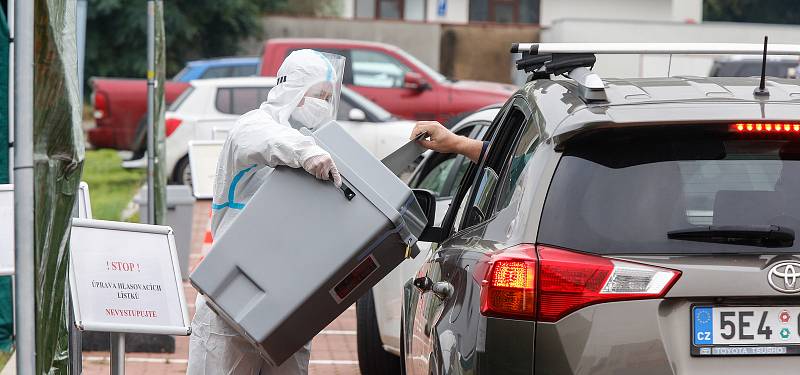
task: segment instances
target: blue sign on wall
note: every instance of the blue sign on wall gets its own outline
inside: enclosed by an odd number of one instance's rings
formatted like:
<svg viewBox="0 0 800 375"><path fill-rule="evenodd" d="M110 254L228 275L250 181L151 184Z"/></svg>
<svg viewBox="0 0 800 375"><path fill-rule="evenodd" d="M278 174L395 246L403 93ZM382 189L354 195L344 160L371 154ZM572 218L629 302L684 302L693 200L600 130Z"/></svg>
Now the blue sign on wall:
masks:
<svg viewBox="0 0 800 375"><path fill-rule="evenodd" d="M447 0L438 0L437 7L437 14L439 17L443 17L446 15L447 11Z"/></svg>

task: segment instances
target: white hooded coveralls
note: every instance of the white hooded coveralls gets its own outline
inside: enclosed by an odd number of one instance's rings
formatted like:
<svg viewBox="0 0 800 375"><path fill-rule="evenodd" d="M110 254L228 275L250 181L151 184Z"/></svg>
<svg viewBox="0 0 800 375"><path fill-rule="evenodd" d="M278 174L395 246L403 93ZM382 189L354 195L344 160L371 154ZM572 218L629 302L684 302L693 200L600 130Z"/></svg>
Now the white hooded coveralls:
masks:
<svg viewBox="0 0 800 375"><path fill-rule="evenodd" d="M335 72L326 58L316 51L305 49L292 52L284 61L278 71L279 84L269 91L267 100L260 107L245 114L240 117L226 140L218 161L212 208L212 235L216 238L226 230L273 169L280 164L299 169L311 157L329 154L315 144L314 140L291 127L288 120L310 87L323 81L335 82ZM188 375L244 374L307 374L310 351L310 342L279 367L273 367L261 358L254 347L241 337L227 323L208 307L203 296L198 294L190 341Z"/></svg>

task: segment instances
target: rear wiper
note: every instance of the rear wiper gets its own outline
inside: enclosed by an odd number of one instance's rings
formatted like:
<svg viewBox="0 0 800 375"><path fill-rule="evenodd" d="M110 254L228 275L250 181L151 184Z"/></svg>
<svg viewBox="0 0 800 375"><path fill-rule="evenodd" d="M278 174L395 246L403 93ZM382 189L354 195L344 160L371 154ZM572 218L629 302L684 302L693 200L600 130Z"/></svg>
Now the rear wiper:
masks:
<svg viewBox="0 0 800 375"><path fill-rule="evenodd" d="M666 234L669 239L737 245L744 245L764 247L789 247L793 246L794 236L794 230L787 228L783 228L776 225L713 225L709 226L695 227L671 231Z"/></svg>

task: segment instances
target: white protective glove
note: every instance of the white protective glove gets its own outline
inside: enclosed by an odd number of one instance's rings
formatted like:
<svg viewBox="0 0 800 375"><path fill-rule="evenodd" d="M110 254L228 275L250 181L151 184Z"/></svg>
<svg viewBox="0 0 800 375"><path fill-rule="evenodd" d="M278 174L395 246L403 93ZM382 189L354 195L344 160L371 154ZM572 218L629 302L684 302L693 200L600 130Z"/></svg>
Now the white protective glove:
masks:
<svg viewBox="0 0 800 375"><path fill-rule="evenodd" d="M318 179L323 180L328 180L332 177L333 182L336 187L341 187L342 183L342 178L332 159L329 154L324 154L322 155L312 156L303 163L303 168L309 173L313 175Z"/></svg>

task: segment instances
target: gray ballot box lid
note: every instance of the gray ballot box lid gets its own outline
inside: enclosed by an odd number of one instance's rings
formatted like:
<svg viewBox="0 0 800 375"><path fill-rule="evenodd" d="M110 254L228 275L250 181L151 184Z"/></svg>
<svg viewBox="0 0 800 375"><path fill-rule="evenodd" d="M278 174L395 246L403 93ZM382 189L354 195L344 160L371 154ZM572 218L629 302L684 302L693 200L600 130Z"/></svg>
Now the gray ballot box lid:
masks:
<svg viewBox="0 0 800 375"><path fill-rule="evenodd" d="M210 252L190 276L191 283L206 297L208 305L257 348L264 359L275 365L281 364L406 258L428 221L410 188L335 122L329 122L309 135L332 156L347 188L353 193L350 197L330 182L318 180L301 169L281 167L254 172L267 174L265 180L229 227L215 238Z"/></svg>

